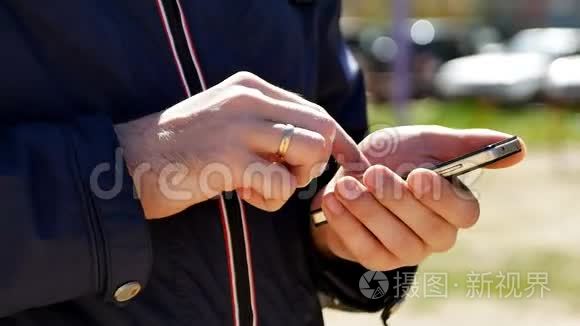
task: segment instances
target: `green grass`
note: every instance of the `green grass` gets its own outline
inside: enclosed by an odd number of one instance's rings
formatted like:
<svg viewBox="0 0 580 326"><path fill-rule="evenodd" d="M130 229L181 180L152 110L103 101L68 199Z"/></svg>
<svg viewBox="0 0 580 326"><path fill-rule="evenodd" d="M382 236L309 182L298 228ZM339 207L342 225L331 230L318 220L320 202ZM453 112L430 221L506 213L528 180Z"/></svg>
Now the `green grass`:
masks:
<svg viewBox="0 0 580 326"><path fill-rule="evenodd" d="M549 251L534 251L534 253L521 252L506 256L504 260L486 266L485 262L479 262L474 266L470 266L463 257L468 257L466 252L455 252L433 257L421 266L418 278L420 283L431 273L447 273L447 281L449 298L476 300L467 296L470 292L469 280L472 273L480 274L489 273L484 279L491 281L489 298L485 293L484 300L488 299L510 302L524 302L535 299L540 299L539 294L526 299L527 280L528 273L547 273L549 277L547 285L550 291L546 292L544 298L566 302L571 308L578 309L580 305L580 298L578 294L580 290L580 279L577 274L580 269L580 262L576 255L569 255L564 252ZM517 287L525 296L521 298L502 297L501 280L498 276L499 272L519 273L522 282ZM432 299L426 298L419 303L427 306L436 304L442 299ZM423 284L419 284L422 291Z"/></svg>
<svg viewBox="0 0 580 326"><path fill-rule="evenodd" d="M536 105L530 105L526 107L511 107L501 108L487 104L470 101L441 102L432 100L414 101L409 107L406 115L408 120L403 124L434 124L457 128L489 128L520 136L530 145L555 145L573 142L580 142L580 112L568 109ZM388 125L392 126L402 124L397 122L392 108L386 105L371 105L369 107L369 119L372 131Z"/></svg>

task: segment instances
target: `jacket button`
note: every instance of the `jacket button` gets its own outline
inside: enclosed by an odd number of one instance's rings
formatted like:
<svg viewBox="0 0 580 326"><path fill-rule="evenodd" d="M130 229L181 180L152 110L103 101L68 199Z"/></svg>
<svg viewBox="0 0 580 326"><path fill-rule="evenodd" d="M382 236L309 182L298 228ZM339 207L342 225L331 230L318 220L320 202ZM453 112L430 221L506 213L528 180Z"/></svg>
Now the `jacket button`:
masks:
<svg viewBox="0 0 580 326"><path fill-rule="evenodd" d="M142 288L139 282L128 282L117 289L114 294L114 297L117 302L124 302L128 301L132 299L138 294L139 294Z"/></svg>

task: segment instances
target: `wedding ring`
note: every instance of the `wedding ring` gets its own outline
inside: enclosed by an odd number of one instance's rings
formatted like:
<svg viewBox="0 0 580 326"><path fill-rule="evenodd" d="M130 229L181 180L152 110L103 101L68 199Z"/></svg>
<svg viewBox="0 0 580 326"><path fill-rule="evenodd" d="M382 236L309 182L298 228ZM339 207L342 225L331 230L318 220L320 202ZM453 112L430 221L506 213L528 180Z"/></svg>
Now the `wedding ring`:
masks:
<svg viewBox="0 0 580 326"><path fill-rule="evenodd" d="M295 127L291 124L286 124L284 128L282 133L282 137L276 154L281 160L286 155L290 146L291 139L294 133Z"/></svg>

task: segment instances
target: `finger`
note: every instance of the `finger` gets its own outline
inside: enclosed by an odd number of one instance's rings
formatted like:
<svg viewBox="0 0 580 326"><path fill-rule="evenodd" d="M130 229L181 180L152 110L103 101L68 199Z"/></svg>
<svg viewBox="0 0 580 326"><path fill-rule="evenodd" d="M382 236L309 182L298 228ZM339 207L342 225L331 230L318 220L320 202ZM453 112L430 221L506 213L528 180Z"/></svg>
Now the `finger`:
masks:
<svg viewBox="0 0 580 326"><path fill-rule="evenodd" d="M258 117L265 121L284 124L289 124L316 132L324 136L329 145L333 142L336 129L336 125L335 121L323 112L316 111L309 107L299 103L271 98L256 89L246 89L240 86L235 88L233 99L228 102L232 109L239 110L241 107L248 111L254 112Z"/></svg>
<svg viewBox="0 0 580 326"><path fill-rule="evenodd" d="M314 240L317 244L317 247L323 250L322 254L325 254L330 257L335 256L347 260L352 261L356 261L356 257L352 254L342 240L331 227L312 227L313 236Z"/></svg>
<svg viewBox="0 0 580 326"><path fill-rule="evenodd" d="M278 124L274 124L270 122L261 121L256 123L247 134L249 146L254 151L261 154L270 160L277 161L281 160L289 165L290 172L295 176L299 187L303 187L310 183L311 180L321 175L325 171L330 154L330 148L326 146L326 142L323 136L313 131L296 127L293 131L287 151L282 158L276 155L283 136L286 125Z"/></svg>
<svg viewBox="0 0 580 326"><path fill-rule="evenodd" d="M326 139L320 134L311 130L295 127L291 136L288 149L283 158L284 162L294 166L307 165L313 165L314 163L327 162L330 155L330 148L326 146ZM251 149L258 153L265 154L277 154L284 132L287 127L287 124L274 123L266 121L256 121L250 126L249 131L246 135L248 143Z"/></svg>
<svg viewBox="0 0 580 326"><path fill-rule="evenodd" d="M285 101L274 100L263 98L270 105L262 113L266 119L271 121L289 123L307 129L314 131L324 136L327 142L327 146L331 145L331 153L338 163L340 165L344 167L348 174L361 175L370 165L368 161L355 142L338 123L325 112L313 111L302 105Z"/></svg>
<svg viewBox="0 0 580 326"><path fill-rule="evenodd" d="M256 156L252 161L245 165L246 167L242 173L238 188L243 189L251 189L262 197L263 201L259 200L256 196L251 196L250 198L261 204L259 208L269 211L274 211L279 209L292 195L296 189L297 185L296 179L283 164L273 163ZM248 193L244 198L253 194Z"/></svg>
<svg viewBox="0 0 580 326"><path fill-rule="evenodd" d="M363 179L364 183L375 198L378 201L404 223L428 245L430 250L437 252L441 252L449 250L455 244L457 237L457 228L416 199L408 188L408 184L398 175L386 167L382 166L373 166L366 171Z"/></svg>
<svg viewBox="0 0 580 326"><path fill-rule="evenodd" d="M428 252L425 243L406 225L396 216L375 199L372 194L367 191L361 183L354 178L350 177L345 177L337 180L336 191L336 197L349 212L354 216L392 253L401 261L408 265L414 265L419 263L427 256Z"/></svg>
<svg viewBox="0 0 580 326"><path fill-rule="evenodd" d="M272 212L276 211L284 205L286 201L275 199L268 199L264 198L261 194L250 188L241 188L236 190L242 200L253 206L257 208L265 211Z"/></svg>
<svg viewBox="0 0 580 326"><path fill-rule="evenodd" d="M418 200L441 216L450 223L459 228L468 228L474 225L479 218L480 210L478 201L468 189L464 187L456 187L447 180L429 169L416 169L411 172L407 179L410 189Z"/></svg>
<svg viewBox="0 0 580 326"><path fill-rule="evenodd" d="M513 136L501 132L487 129L464 129L460 130L437 126L429 126L422 134L422 139L427 148L441 148L442 150L432 156L441 161L446 161L465 154L491 144L504 140ZM522 151L509 157L488 166L485 168L505 168L516 164L522 161L526 155L526 147L523 141L519 139L521 145Z"/></svg>
<svg viewBox="0 0 580 326"><path fill-rule="evenodd" d="M335 120L331 118L327 111L322 107L305 99L298 95L271 84L260 78L252 74L246 73L241 73L235 75L233 80L243 86L257 89L265 95L271 98L282 101L297 103L329 117L334 121L334 132L331 138L332 148L332 154L339 164L345 167L346 170L352 174L362 174L370 164L366 158L359 149L356 143L340 125ZM290 123L292 122L280 121Z"/></svg>
<svg viewBox="0 0 580 326"><path fill-rule="evenodd" d="M239 188L237 189L236 190L237 194L239 195L241 199L253 206L260 209L265 210L269 205L266 204L267 200L261 195L251 188Z"/></svg>
<svg viewBox="0 0 580 326"><path fill-rule="evenodd" d="M377 238L368 231L363 224L348 211L336 198L334 194L329 194L324 197L322 206L330 226L354 258L354 260L370 270L380 271L391 270L402 266L402 262L381 244Z"/></svg>
<svg viewBox="0 0 580 326"><path fill-rule="evenodd" d="M364 154L361 152L356 143L336 121L325 112L315 111L307 109L303 106L291 102L272 100L265 100L269 102L269 109L262 112L266 119L271 121L289 123L321 134L326 139L326 146L329 146L331 155L336 159L337 163L343 167L348 175L359 176L363 174L370 164Z"/></svg>
<svg viewBox="0 0 580 326"><path fill-rule="evenodd" d="M360 177L369 166L370 168L370 163L366 157L358 147L356 143L339 124L338 126L334 143L333 142L332 154L339 165L345 169L345 173L356 178Z"/></svg>

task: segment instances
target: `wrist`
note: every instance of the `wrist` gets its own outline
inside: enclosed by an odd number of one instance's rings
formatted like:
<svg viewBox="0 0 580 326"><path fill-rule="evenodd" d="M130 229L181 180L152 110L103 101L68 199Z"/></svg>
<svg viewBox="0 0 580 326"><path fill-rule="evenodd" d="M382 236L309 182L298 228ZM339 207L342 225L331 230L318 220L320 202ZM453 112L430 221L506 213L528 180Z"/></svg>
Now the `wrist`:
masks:
<svg viewBox="0 0 580 326"><path fill-rule="evenodd" d="M145 213L147 219L158 218L164 215L156 210L158 206L157 175L153 167L155 163L153 161L155 157L154 152L156 146L153 142L157 139L156 133L157 123L156 115L152 115L124 123L114 125L114 129L117 135L118 141L122 149L123 156L128 172L132 179L137 196L140 201Z"/></svg>
<svg viewBox="0 0 580 326"><path fill-rule="evenodd" d="M141 163L150 163L151 155L147 154L155 147L153 143L157 138L155 135L155 131L157 127L158 114L154 114L124 123L114 125L114 129L117 135L118 140L123 152L124 159L130 174L133 176Z"/></svg>

